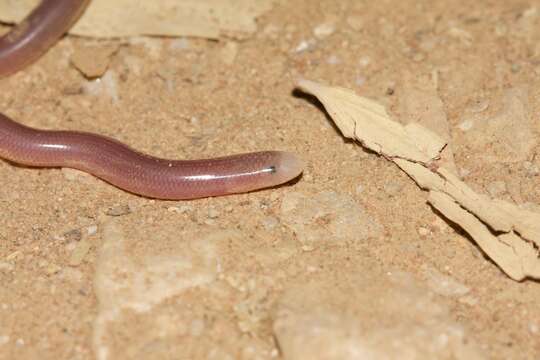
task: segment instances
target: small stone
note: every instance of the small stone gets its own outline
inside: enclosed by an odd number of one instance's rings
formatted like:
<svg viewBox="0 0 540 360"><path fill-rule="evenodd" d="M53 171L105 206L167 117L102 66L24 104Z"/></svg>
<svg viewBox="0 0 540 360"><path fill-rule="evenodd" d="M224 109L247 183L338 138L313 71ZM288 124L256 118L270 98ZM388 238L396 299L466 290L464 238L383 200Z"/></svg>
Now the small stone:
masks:
<svg viewBox="0 0 540 360"><path fill-rule="evenodd" d="M302 251L306 252L310 252L314 250L316 248L312 245L304 245L301 247Z"/></svg>
<svg viewBox="0 0 540 360"><path fill-rule="evenodd" d="M51 263L46 267L45 271L47 275L53 275L57 273L63 269L59 266L53 263Z"/></svg>
<svg viewBox="0 0 540 360"><path fill-rule="evenodd" d="M23 339L22 338L18 338L20 339L17 339L15 343L16 345L16 346L20 347L24 346L25 343Z"/></svg>
<svg viewBox="0 0 540 360"><path fill-rule="evenodd" d="M489 100L487 99L477 99L469 105L468 104L467 110L471 112L472 113L479 113L484 111L488 109L489 105Z"/></svg>
<svg viewBox="0 0 540 360"><path fill-rule="evenodd" d="M87 235L93 235L97 233L97 227L98 229L97 225L92 225L88 227L87 228Z"/></svg>
<svg viewBox="0 0 540 360"><path fill-rule="evenodd" d="M335 30L335 25L331 23L323 23L314 28L313 32L316 38L322 39L327 37L331 35Z"/></svg>
<svg viewBox="0 0 540 360"><path fill-rule="evenodd" d="M271 216L267 216L269 217L265 217L262 221L262 224L265 230L270 231L268 230L272 230L275 228L279 225L279 220L276 218Z"/></svg>
<svg viewBox="0 0 540 360"><path fill-rule="evenodd" d="M536 335L537 334L540 332L540 326L537 324L533 322L532 321L529 325L529 332Z"/></svg>
<svg viewBox="0 0 540 360"><path fill-rule="evenodd" d="M77 242L81 240L82 236L82 232L78 229L73 229L63 234L63 238L67 241L65 242Z"/></svg>
<svg viewBox="0 0 540 360"><path fill-rule="evenodd" d="M360 67L367 67L371 62L371 58L368 56L363 56L359 59L358 63Z"/></svg>
<svg viewBox="0 0 540 360"><path fill-rule="evenodd" d="M315 41L312 39L308 40L303 40L298 44L294 50L294 52L299 53L309 50L311 50L315 45Z"/></svg>
<svg viewBox="0 0 540 360"><path fill-rule="evenodd" d="M471 130L474 125L474 121L469 119L462 122L458 125L458 127L460 130L465 132L466 131Z"/></svg>
<svg viewBox="0 0 540 360"><path fill-rule="evenodd" d="M127 205L117 205L110 208L105 212L106 214L107 215L117 217L115 216L120 216L125 215L131 213L131 208Z"/></svg>
<svg viewBox="0 0 540 360"><path fill-rule="evenodd" d="M430 230L424 227L420 227L418 230L419 235L424 236L428 235L430 232Z"/></svg>

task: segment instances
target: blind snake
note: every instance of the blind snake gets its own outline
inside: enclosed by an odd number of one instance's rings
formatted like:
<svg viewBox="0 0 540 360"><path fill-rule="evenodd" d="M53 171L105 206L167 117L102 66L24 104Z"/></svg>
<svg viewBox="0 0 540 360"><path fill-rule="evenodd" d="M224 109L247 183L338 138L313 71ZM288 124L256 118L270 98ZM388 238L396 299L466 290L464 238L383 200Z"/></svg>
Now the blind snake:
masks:
<svg viewBox="0 0 540 360"><path fill-rule="evenodd" d="M200 160L167 160L141 153L116 140L96 134L82 132L41 130L28 127L18 123L0 113L0 157L18 164L41 167L66 167L78 169L89 173L129 192L152 198L169 199L189 199L246 192L282 184L299 176L304 168L302 163L292 152L266 151ZM4 77L20 70L34 62L50 48L76 21L83 12L90 0L42 0L40 4L21 22L0 39L0 77Z"/></svg>

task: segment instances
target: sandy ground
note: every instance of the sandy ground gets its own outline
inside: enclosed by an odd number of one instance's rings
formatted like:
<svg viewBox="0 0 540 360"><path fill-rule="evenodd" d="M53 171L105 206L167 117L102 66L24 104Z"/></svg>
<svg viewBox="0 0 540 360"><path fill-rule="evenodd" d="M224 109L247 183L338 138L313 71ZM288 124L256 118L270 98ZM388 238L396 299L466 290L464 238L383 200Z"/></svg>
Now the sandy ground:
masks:
<svg viewBox="0 0 540 360"><path fill-rule="evenodd" d="M34 66L0 82L1 111L23 123L42 128L85 130L113 136L143 151L169 158L195 158L269 149L294 151L307 163L302 178L282 187L241 195L184 202L148 200L123 192L89 175L65 169L28 169L0 161L0 359L369 359L373 358L432 359L540 359L540 284L535 281L514 282L488 260L469 237L426 204L426 194L392 163L344 139L318 104L309 97L293 91L298 76L349 88L386 105L398 120L406 122L433 108L447 121L459 175L477 191L517 203L540 204L539 156L540 10L530 1L319 1L282 1L258 21L259 29L253 37L241 42L149 38L103 42L67 37ZM88 80L72 64L76 58L104 58L109 70L100 80Z"/></svg>

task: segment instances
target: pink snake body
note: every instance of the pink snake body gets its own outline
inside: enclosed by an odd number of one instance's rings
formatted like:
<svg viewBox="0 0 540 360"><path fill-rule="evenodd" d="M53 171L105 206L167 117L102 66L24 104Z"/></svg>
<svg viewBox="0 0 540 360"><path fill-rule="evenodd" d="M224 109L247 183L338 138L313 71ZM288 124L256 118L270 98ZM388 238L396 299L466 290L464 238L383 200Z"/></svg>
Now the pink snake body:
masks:
<svg viewBox="0 0 540 360"><path fill-rule="evenodd" d="M40 130L21 125L0 113L0 157L18 164L42 167L68 167L78 169L89 173L127 191L147 197L165 199L189 199L246 192L278 185L294 179L301 174L303 166L300 160L290 152L267 151L200 160L170 160L158 158L138 152L115 140L101 135L81 132ZM0 39L0 77L7 76L20 70L34 62L54 44L77 20L88 4L90 0L43 0L28 17Z"/></svg>

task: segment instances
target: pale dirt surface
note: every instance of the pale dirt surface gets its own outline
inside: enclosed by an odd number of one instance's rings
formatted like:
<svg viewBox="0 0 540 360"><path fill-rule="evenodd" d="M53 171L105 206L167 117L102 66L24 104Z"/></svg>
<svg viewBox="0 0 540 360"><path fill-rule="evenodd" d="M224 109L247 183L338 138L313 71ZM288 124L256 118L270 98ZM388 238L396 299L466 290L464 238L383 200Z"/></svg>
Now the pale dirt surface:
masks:
<svg viewBox="0 0 540 360"><path fill-rule="evenodd" d="M0 82L1 110L24 124L44 128L85 130L113 136L143 151L170 158L194 158L267 149L295 151L307 164L302 178L286 186L242 195L185 202L148 200L124 192L90 176L69 170L24 168L0 161L0 359L272 359L456 358L531 359L540 358L540 284L534 281L514 282L504 275L459 229L441 219L426 203L426 195L393 164L344 140L315 101L291 92L298 76L348 88L386 104L398 120L406 122L419 118L423 107L447 121L457 169L464 180L477 191L518 203L540 204L539 152L540 12L531 2L400 1L361 2L357 1L293 1L280 3L258 21L259 29L253 37L239 43L157 38L99 42L90 39L66 38L33 67ZM98 81L87 81L70 62L86 57L110 57L107 74Z"/></svg>

